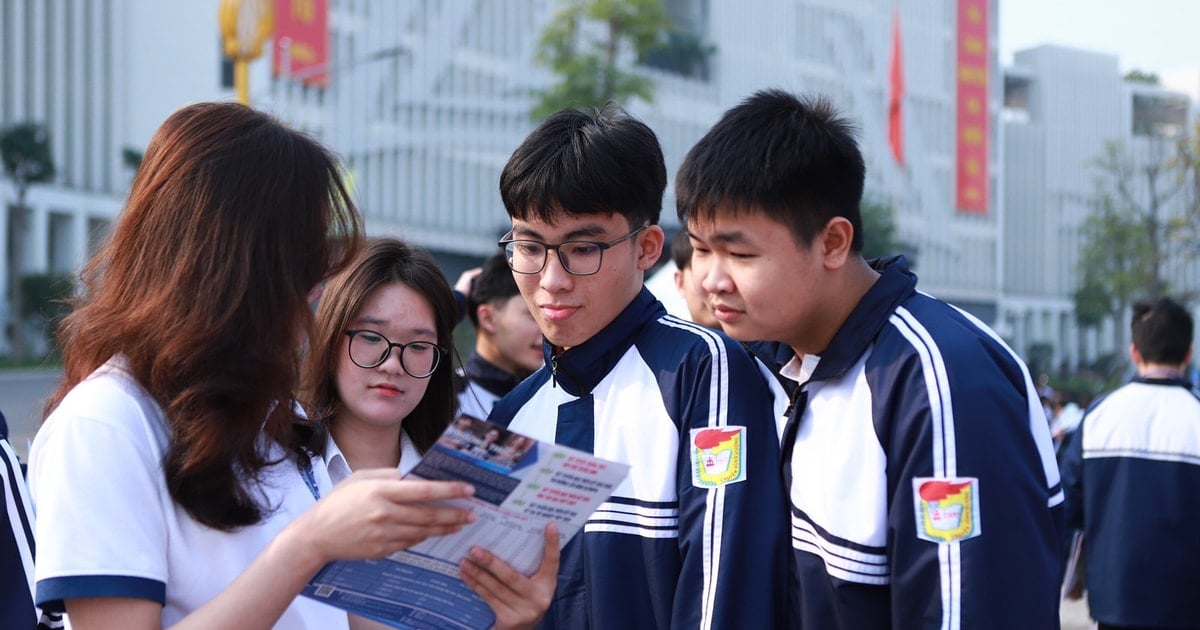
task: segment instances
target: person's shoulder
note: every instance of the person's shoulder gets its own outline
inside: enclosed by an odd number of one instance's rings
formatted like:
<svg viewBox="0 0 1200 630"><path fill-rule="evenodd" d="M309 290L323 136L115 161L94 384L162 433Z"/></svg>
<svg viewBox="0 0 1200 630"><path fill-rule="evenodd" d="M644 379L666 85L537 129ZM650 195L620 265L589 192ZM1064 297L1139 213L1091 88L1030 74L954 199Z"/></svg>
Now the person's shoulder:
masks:
<svg viewBox="0 0 1200 630"><path fill-rule="evenodd" d="M52 435L64 427L72 433L104 431L124 434L137 441L143 440L155 433L159 439L165 438L165 420L163 410L150 394L120 365L109 361L72 388L49 414L35 439Z"/></svg>
<svg viewBox="0 0 1200 630"><path fill-rule="evenodd" d="M737 360L750 360L749 352L738 342L722 332L673 315L665 315L654 320L642 332L637 342L639 349L672 357L684 357L689 355L694 359L708 358L722 355L731 357Z"/></svg>
<svg viewBox="0 0 1200 630"><path fill-rule="evenodd" d="M118 367L106 364L81 381L66 394L52 415L60 412L93 416L101 418L127 416L132 411L160 411L158 405L150 394L129 373Z"/></svg>
<svg viewBox="0 0 1200 630"><path fill-rule="evenodd" d="M974 315L962 308L922 293L917 293L898 306L891 319L894 331L906 337L914 347L936 349L944 360L963 360L1011 363L1016 359L1016 355L990 326Z"/></svg>

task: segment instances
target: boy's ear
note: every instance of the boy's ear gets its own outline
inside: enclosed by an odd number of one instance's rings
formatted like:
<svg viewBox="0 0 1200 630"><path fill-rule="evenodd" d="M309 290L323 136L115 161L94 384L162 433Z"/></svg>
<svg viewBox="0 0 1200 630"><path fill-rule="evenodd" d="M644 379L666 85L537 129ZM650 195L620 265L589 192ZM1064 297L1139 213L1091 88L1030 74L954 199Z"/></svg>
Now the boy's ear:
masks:
<svg viewBox="0 0 1200 630"><path fill-rule="evenodd" d="M496 334L495 313L495 307L490 303L482 303L477 306L476 314L478 319L478 325L479 329L490 334Z"/></svg>
<svg viewBox="0 0 1200 630"><path fill-rule="evenodd" d="M826 268L834 269L843 267L850 257L854 234L853 226L847 218L838 216L831 218L827 223L818 237L817 247L820 247Z"/></svg>
<svg viewBox="0 0 1200 630"><path fill-rule="evenodd" d="M665 235L661 227L657 224L646 227L637 237L638 255L637 267L644 271L650 269L660 257L665 239Z"/></svg>

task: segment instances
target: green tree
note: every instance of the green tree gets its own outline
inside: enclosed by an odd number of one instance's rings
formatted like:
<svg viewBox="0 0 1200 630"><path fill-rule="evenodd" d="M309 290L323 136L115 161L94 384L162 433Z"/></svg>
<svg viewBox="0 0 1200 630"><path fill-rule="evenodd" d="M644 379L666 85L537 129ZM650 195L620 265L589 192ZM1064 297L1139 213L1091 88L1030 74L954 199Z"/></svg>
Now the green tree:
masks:
<svg viewBox="0 0 1200 630"><path fill-rule="evenodd" d="M71 310L70 299L74 292L74 278L73 274L53 273L35 273L26 275L22 278L23 308L22 316L27 319L36 318L53 354L58 354L55 345L58 324Z"/></svg>
<svg viewBox="0 0 1200 630"><path fill-rule="evenodd" d="M916 247L898 239L894 208L889 203L866 198L859 207L863 226L863 256L867 259L898 254L904 254L909 260L910 265L915 266L917 253Z"/></svg>
<svg viewBox="0 0 1200 630"><path fill-rule="evenodd" d="M1184 191L1187 180L1179 144L1166 139L1151 139L1149 143L1150 153L1141 159L1133 159L1119 142L1106 143L1103 153L1094 163L1101 175L1097 208L1102 218L1100 226L1118 230L1114 234L1094 233L1094 237L1102 239L1099 244L1102 248L1108 236L1120 238L1125 229L1136 229L1143 233L1136 244L1143 249L1131 262L1140 266L1136 271L1144 283L1136 296L1152 300L1164 296L1167 290L1166 271L1170 258L1169 253L1182 231L1183 225L1179 221L1187 214L1169 212L1172 202Z"/></svg>
<svg viewBox="0 0 1200 630"><path fill-rule="evenodd" d="M1121 349L1127 345L1124 326L1120 325L1122 315L1133 301L1142 297L1149 297L1150 291L1166 289L1161 280L1155 280L1154 247L1147 232L1144 219L1128 206L1119 203L1110 195L1102 195L1097 201L1093 210L1082 226L1083 245L1078 261L1080 282L1073 295L1077 322L1083 327L1097 327L1108 317L1114 317L1118 323L1114 328L1114 348Z"/></svg>
<svg viewBox="0 0 1200 630"><path fill-rule="evenodd" d="M532 113L534 119L541 119L559 110L569 108L598 107L609 101L625 104L634 97L649 101L653 99L653 80L620 67L621 59L642 59L660 43L669 31L670 23L660 0L562 0L560 7L542 32L538 44L536 61L548 67L558 79L551 87L538 93L538 102Z"/></svg>
<svg viewBox="0 0 1200 630"><path fill-rule="evenodd" d="M8 263L9 309L12 334L10 340L10 356L15 363L20 363L26 358L21 313L23 312L21 282L23 274L24 242L27 230L28 210L25 202L30 185L51 181L55 175L55 168L51 154L49 133L41 123L16 123L0 130L0 156L5 174L13 183L16 191L15 203L9 208L9 258Z"/></svg>
<svg viewBox="0 0 1200 630"><path fill-rule="evenodd" d="M1137 69L1133 69L1126 73L1123 80L1134 82L1143 83L1151 85L1160 85L1160 78L1156 73L1143 71Z"/></svg>

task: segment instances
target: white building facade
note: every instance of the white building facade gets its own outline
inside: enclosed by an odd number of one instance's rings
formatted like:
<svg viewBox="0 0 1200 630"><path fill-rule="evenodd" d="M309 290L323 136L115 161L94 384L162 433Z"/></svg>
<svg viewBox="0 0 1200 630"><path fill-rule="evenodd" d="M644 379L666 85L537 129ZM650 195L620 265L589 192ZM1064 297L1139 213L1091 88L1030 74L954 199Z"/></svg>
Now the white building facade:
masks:
<svg viewBox="0 0 1200 630"><path fill-rule="evenodd" d="M1114 348L1114 326L1127 327L1126 314L1118 314L1097 328L1081 328L1076 322L1072 295L1080 283L1079 256L1084 244L1081 227L1102 194L1115 191L1113 178L1097 165L1109 143L1116 143L1131 170L1130 195L1146 204L1150 200L1144 168L1156 163L1165 164L1176 142L1191 135L1190 99L1186 95L1148 84L1123 80L1116 56L1053 46L1042 46L1016 53L1013 67L1006 69L1003 126L1003 181L1006 216L1003 239L1006 245L1001 324L1019 351L1028 355L1032 346L1041 345L1051 352L1050 367L1071 369L1090 364L1106 353L1124 357L1125 348ZM1164 270L1170 286L1176 290L1196 289L1196 266L1174 242L1164 248L1170 261ZM1181 190L1167 199L1160 210L1164 221L1181 216L1190 198ZM1178 184L1165 169L1157 181L1159 195Z"/></svg>
<svg viewBox="0 0 1200 630"><path fill-rule="evenodd" d="M729 108L757 90L772 87L829 98L861 127L861 142L868 165L868 197L894 207L901 239L919 251L916 267L925 290L966 307L991 323L997 320L1002 264L997 116L989 124L992 170L987 214L965 214L954 208L956 1L878 0L763 0L750 11L739 3L704 0L667 0L664 4L677 23L712 48L703 71L689 76L638 63L628 54L625 61L658 84L653 102L633 102L627 108L654 128L663 146L670 178L693 143ZM286 118L306 120L343 155L351 168L371 232L396 234L443 252L478 257L492 253L508 222L496 190L499 173L509 154L536 123L530 117L536 90L546 87L553 77L535 62L536 40L557 6L553 0L394 2L390 0L332 0L333 74L327 94L288 99L281 88L275 106ZM906 168L898 165L887 148L887 122L893 7L899 10L905 67L904 128ZM990 112L1000 112L1001 84L996 52L995 1L989 3ZM662 222L675 225L673 191L668 187ZM324 119L311 121L312 111L324 111Z"/></svg>
<svg viewBox="0 0 1200 630"><path fill-rule="evenodd" d="M1024 120L1013 126L997 52L997 0L987 2L989 196L986 214L962 213L955 206L957 0L756 0L752 6L720 0L663 0L669 16L713 51L698 70L674 72L625 56L623 63L657 82L653 102L632 102L627 109L654 128L663 145L670 179L691 145L729 108L758 89L776 87L804 94L826 96L858 124L868 171L867 196L894 208L899 240L912 245L922 290L967 308L1010 338L1020 353L1038 341L1053 345L1057 359L1075 363L1100 350L1101 334L1088 339L1073 328L1070 299L1074 279L1068 263L1090 190L1086 163L1098 153L1092 150L1124 125L1128 95L1109 56L1083 63L1083 71L1059 71L1035 52L1021 54L1010 77L1024 77L1030 94ZM535 62L537 38L558 5L556 0L330 0L330 80L323 92L269 77L267 60L251 65L251 101L321 138L345 159L370 233L397 235L427 247L458 266L491 254L508 223L496 188L500 171L511 152L535 125L530 116L537 92L554 78ZM0 125L30 120L48 124L59 174L55 182L30 189L32 216L22 266L29 271L70 271L81 266L121 206L133 171L122 162L123 149L143 150L156 126L174 109L190 102L233 98L221 69L216 0L0 0ZM906 167L893 160L887 140L893 10L900 16L904 66L903 128ZM1060 99L1087 93L1087 115L1104 123L1084 124ZM668 187L663 223L674 227L674 197ZM0 197L10 204L14 196L10 182L0 179ZM0 241L0 267L8 261L7 230Z"/></svg>

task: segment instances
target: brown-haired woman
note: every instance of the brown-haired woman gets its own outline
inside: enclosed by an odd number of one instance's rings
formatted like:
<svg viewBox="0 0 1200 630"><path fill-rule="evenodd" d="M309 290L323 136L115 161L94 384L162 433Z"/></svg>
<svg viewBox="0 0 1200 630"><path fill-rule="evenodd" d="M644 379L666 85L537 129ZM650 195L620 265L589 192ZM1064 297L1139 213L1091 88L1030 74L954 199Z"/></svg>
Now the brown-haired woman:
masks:
<svg viewBox="0 0 1200 630"><path fill-rule="evenodd" d="M396 470L362 472L333 490L321 458L304 456L292 431L299 344L311 327L310 294L328 274L344 267L362 245L362 227L330 154L316 142L245 106L210 103L185 107L171 115L153 137L111 238L82 271L83 292L60 330L66 371L31 450L30 483L38 514L37 601L44 609L66 608L74 628L241 627L338 628L347 625L346 613L296 595L316 571L330 560L378 557L459 528L473 517L466 511L415 504L419 501L470 496L470 485L401 481Z"/></svg>
<svg viewBox="0 0 1200 630"><path fill-rule="evenodd" d="M430 253L392 238L372 239L356 262L327 282L316 312L316 324L305 365L303 402L315 429L306 441L308 449L322 454L334 485L358 470L381 467L409 472L433 445L455 416L456 398L453 360L453 331L458 319L458 306L443 273ZM531 626L543 616L555 587L558 552L556 532L548 535L543 564L529 579L484 550L477 550L479 561L463 560L461 574L496 614L496 628ZM352 616L352 626L366 627L372 624Z"/></svg>

